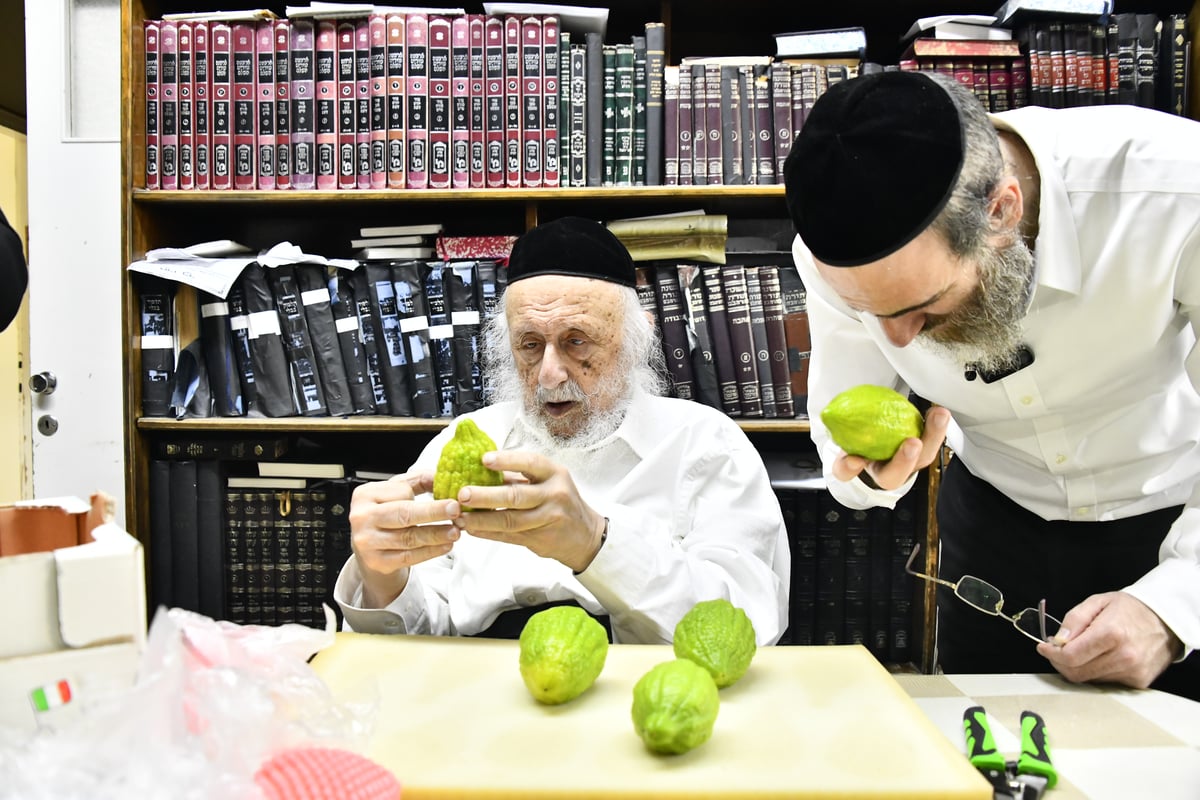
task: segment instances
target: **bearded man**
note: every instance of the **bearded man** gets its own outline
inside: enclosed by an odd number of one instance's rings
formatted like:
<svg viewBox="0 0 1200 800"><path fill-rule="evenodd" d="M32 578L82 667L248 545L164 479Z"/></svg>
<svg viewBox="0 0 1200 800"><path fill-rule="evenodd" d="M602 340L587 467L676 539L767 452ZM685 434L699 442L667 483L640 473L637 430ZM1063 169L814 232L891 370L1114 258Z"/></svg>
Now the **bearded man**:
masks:
<svg viewBox="0 0 1200 800"><path fill-rule="evenodd" d="M1131 105L1054 110L1032 107L988 116L972 92L954 81L925 73L897 72L862 77L831 88L815 105L785 164L786 199L798 234L792 252L806 288L812 336L809 412L831 491L844 505L892 507L947 442L953 455L939 488L937 514L941 548L938 589L937 658L945 672L1046 672L1051 666L1072 681L1105 681L1200 695L1200 664L1192 653L1200 636L1200 298L1200 123ZM840 451L820 421L820 411L837 392L865 383L888 386L932 402L923 437L908 439L889 461L878 463Z"/></svg>
<svg viewBox="0 0 1200 800"><path fill-rule="evenodd" d="M350 510L353 551L334 588L347 628L361 632L516 637L530 615L552 604L577 604L607 624L613 642L662 643L671 642L676 622L698 601L723 597L747 612L760 645L776 643L787 626L790 557L784 521L760 456L736 423L707 405L662 396L662 353L653 325L636 298L634 265L626 249L603 225L570 216L534 228L515 243L507 269L507 289L486 330L485 375L492 394L489 406L467 415L499 446L482 461L507 477L502 487L467 486L452 500L433 500L430 495L437 460L456 423L434 438L406 474L356 488Z"/></svg>

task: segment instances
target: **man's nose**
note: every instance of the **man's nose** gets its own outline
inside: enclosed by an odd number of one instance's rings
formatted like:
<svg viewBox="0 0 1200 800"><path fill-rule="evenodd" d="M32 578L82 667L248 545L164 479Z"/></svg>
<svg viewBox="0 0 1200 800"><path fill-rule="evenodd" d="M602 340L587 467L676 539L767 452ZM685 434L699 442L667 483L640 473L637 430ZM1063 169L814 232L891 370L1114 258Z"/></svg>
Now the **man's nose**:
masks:
<svg viewBox="0 0 1200 800"><path fill-rule="evenodd" d="M568 376L564 360L553 345L547 345L543 351L539 372L539 385L544 388L554 388L565 382Z"/></svg>
<svg viewBox="0 0 1200 800"><path fill-rule="evenodd" d="M924 327L925 319L924 315L914 313L895 318L881 318L879 321L882 329L891 344L897 347L903 348L912 342Z"/></svg>

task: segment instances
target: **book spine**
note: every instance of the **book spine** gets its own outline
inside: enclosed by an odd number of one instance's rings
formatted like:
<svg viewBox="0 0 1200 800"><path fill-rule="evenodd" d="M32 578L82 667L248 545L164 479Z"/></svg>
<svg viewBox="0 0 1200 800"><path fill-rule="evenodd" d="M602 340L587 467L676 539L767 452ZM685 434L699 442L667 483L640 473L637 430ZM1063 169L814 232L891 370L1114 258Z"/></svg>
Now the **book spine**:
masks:
<svg viewBox="0 0 1200 800"><path fill-rule="evenodd" d="M793 512L792 519L788 527L792 559L791 587L789 594L789 626L791 644L806 646L817 644L815 625L817 572L817 542L822 492L809 490L795 490L791 497Z"/></svg>
<svg viewBox="0 0 1200 800"><path fill-rule="evenodd" d="M844 614L841 642L845 644L856 644L870 647L870 592L872 536L871 525L871 510L855 509L846 511L847 521L843 545L844 559L844 586L843 590Z"/></svg>
<svg viewBox="0 0 1200 800"><path fill-rule="evenodd" d="M290 265L282 265L270 269L268 273L284 335L283 342L289 370L293 395L302 414L306 416L322 416L328 414L328 407L321 381L303 304L302 294L293 269Z"/></svg>
<svg viewBox="0 0 1200 800"><path fill-rule="evenodd" d="M767 339L765 316L760 277L760 267L748 265L745 269L747 296L750 314L750 323L755 363L755 373L759 386L759 393L764 418L775 418L777 414L770 365L770 351Z"/></svg>
<svg viewBox="0 0 1200 800"><path fill-rule="evenodd" d="M646 51L646 171L645 184L650 185L664 185L664 143L666 134L665 113L665 25L660 22L650 22L645 25Z"/></svg>
<svg viewBox="0 0 1200 800"><path fill-rule="evenodd" d="M244 415L245 409L241 388L242 383L233 348L229 306L224 299L197 289L200 308L200 339L214 412L217 416L230 417Z"/></svg>
<svg viewBox="0 0 1200 800"><path fill-rule="evenodd" d="M570 105L569 109L570 127L569 145L570 155L570 173L569 182L571 187L582 187L587 185L588 140L587 135L587 54L585 45L572 45L570 49L569 83Z"/></svg>
<svg viewBox="0 0 1200 800"><path fill-rule="evenodd" d="M728 416L741 416L741 409L735 364L721 278L722 267L715 265L703 265L701 269L703 283L704 297L712 342L712 349L716 372L720 406Z"/></svg>
<svg viewBox="0 0 1200 800"><path fill-rule="evenodd" d="M193 134L194 187L199 190L211 189L211 141L212 109L210 88L211 72L211 53L209 24L204 21L198 21L193 24L192 88L194 113Z"/></svg>
<svg viewBox="0 0 1200 800"><path fill-rule="evenodd" d="M774 129L772 115L772 102L770 94L770 80L765 74L754 79L756 122L752 132L756 134L755 150L757 162L757 184L772 185L777 183L775 163Z"/></svg>
<svg viewBox="0 0 1200 800"><path fill-rule="evenodd" d="M439 411L435 367L431 354L429 310L423 289L422 263L414 261L395 263L392 273L399 337L408 366L407 376L411 390L411 415L428 418L439 416Z"/></svg>
<svg viewBox="0 0 1200 800"><path fill-rule="evenodd" d="M658 313L658 320L666 363L672 384L672 396L690 400L695 399L695 385L691 362L691 349L688 342L686 310L681 295L678 268L673 265L657 265L653 274Z"/></svg>
<svg viewBox="0 0 1200 800"><path fill-rule="evenodd" d="M543 64L542 87L542 172L539 183L546 187L558 187L561 183L562 164L560 144L560 127L562 123L560 96L560 36L559 17L545 14L542 18L542 60Z"/></svg>
<svg viewBox="0 0 1200 800"><path fill-rule="evenodd" d="M450 185L454 188L467 188L470 182L471 162L471 63L470 20L465 16L456 16L451 22L450 90L451 112L450 150L451 170Z"/></svg>
<svg viewBox="0 0 1200 800"><path fill-rule="evenodd" d="M241 491L229 488L227 482L223 489L223 511L225 618L236 624L246 624L246 567L245 554L242 548L244 541L244 517Z"/></svg>
<svg viewBox="0 0 1200 800"><path fill-rule="evenodd" d="M172 552L172 518L170 504L171 464L168 460L151 459L149 463L148 485L149 515L148 581L150 592L149 601L154 608L162 606L171 607L175 605L172 567L174 560Z"/></svg>
<svg viewBox="0 0 1200 800"><path fill-rule="evenodd" d="M787 359L794 409L801 413L806 407L808 391L808 370L811 345L808 319L806 290L795 270L790 268L782 268L777 271L779 282L787 350Z"/></svg>
<svg viewBox="0 0 1200 800"><path fill-rule="evenodd" d="M708 149L709 143L707 127L708 89L703 64L694 64L690 66L691 72L692 122L693 126L692 147L692 177L695 185L706 185L710 183L708 172L709 162Z"/></svg>
<svg viewBox="0 0 1200 800"><path fill-rule="evenodd" d="M275 188L281 190L291 189L293 180L292 147L291 80L290 68L291 32L291 23L286 20L280 20L274 23L274 36L275 126L276 130L275 149Z"/></svg>
<svg viewBox="0 0 1200 800"><path fill-rule="evenodd" d="M262 624L262 606L261 571L259 561L259 542L261 538L262 518L264 507L269 513L269 503L258 504L258 492L237 490L240 496L242 525L241 530L242 537L238 549L243 565L242 569L245 588L244 595L246 624Z"/></svg>
<svg viewBox="0 0 1200 800"><path fill-rule="evenodd" d="M504 18L505 112L505 136L504 141L505 163L505 185L510 188L520 187L522 170L522 132L521 128L522 116L522 89L521 18L514 16Z"/></svg>
<svg viewBox="0 0 1200 800"><path fill-rule="evenodd" d="M180 22L177 26L177 85L178 107L178 189L183 190L191 190L195 188L194 160L194 125L193 28L192 22Z"/></svg>
<svg viewBox="0 0 1200 800"><path fill-rule="evenodd" d="M1094 94L1093 60L1091 52L1091 26L1087 23L1078 23L1071 26L1075 44L1077 82L1080 105L1096 105Z"/></svg>
<svg viewBox="0 0 1200 800"><path fill-rule="evenodd" d="M357 89L355 52L356 47L354 22L337 22L336 81L337 91L336 140L336 189L357 189L356 142L356 129L357 112L356 93Z"/></svg>
<svg viewBox="0 0 1200 800"><path fill-rule="evenodd" d="M677 67L678 86L677 111L678 141L677 162L678 184L684 186L693 185L694 154L693 141L694 132L693 109L693 94L691 88L691 72L689 67Z"/></svg>
<svg viewBox="0 0 1200 800"><path fill-rule="evenodd" d="M559 56L558 81L558 169L560 186L569 186L571 182L572 164L571 126L572 122L571 72L571 39L569 31L561 30L558 50Z"/></svg>
<svg viewBox="0 0 1200 800"><path fill-rule="evenodd" d="M646 186L646 103L647 95L646 72L646 49L645 36L635 34L632 38L633 66L632 142L632 186Z"/></svg>
<svg viewBox="0 0 1200 800"><path fill-rule="evenodd" d="M468 19L469 76L468 93L469 110L468 115L469 169L467 185L471 188L483 188L486 184L486 169L487 99L485 56L485 17L479 14L471 14Z"/></svg>
<svg viewBox="0 0 1200 800"><path fill-rule="evenodd" d="M733 65L721 65L720 70L720 82L722 166L722 182L727 185L740 185L744 183L742 148L744 133L740 119L740 107L742 103L739 84L738 68Z"/></svg>
<svg viewBox="0 0 1200 800"><path fill-rule="evenodd" d="M764 412L757 373L757 361L751 324L751 317L745 267L728 264L721 272L721 281L724 297L740 405L743 417L762 417Z"/></svg>
<svg viewBox="0 0 1200 800"><path fill-rule="evenodd" d="M332 312L331 293L325 266L312 264L296 264L294 270L317 371L329 416L348 416L355 413L355 407L351 395L343 354L342 345Z"/></svg>
<svg viewBox="0 0 1200 800"><path fill-rule="evenodd" d="M330 298L330 309L346 376L349 395L355 414L375 414L375 399L368 369L366 349L362 339L354 294L348 278L338 270L330 278L329 290Z"/></svg>
<svg viewBox="0 0 1200 800"><path fill-rule="evenodd" d="M265 625L277 625L278 592L277 573L276 526L280 516L280 508L285 500L284 495L270 490L254 492L255 500L259 507L259 526L255 560L259 577L259 586L258 622Z"/></svg>
<svg viewBox="0 0 1200 800"><path fill-rule="evenodd" d="M909 493L900 499L892 513L892 530L889 639L888 661L897 664L909 661L912 651L912 601L914 590L912 577L904 569L908 557L917 541L914 507L917 493Z"/></svg>
<svg viewBox="0 0 1200 800"><path fill-rule="evenodd" d="M754 76L753 68L747 64L738 69L738 81L737 88L740 98L738 105L738 123L735 129L738 133L740 147L736 148L743 163L744 179L746 183L755 184L760 182L757 157L758 143L755 133L756 117L756 108Z"/></svg>
<svg viewBox="0 0 1200 800"><path fill-rule="evenodd" d="M276 129L274 25L269 21L260 21L255 27L255 111L256 121L255 132L257 188L261 190L276 189L275 168Z"/></svg>
<svg viewBox="0 0 1200 800"><path fill-rule="evenodd" d="M873 508L870 513L870 558L869 579L868 648L875 657L882 662L887 662L889 646L889 632L892 531L892 510L884 508Z"/></svg>
<svg viewBox="0 0 1200 800"><path fill-rule="evenodd" d="M680 93L679 80L680 72L678 66L665 66L663 72L663 137L662 150L663 154L662 175L663 185L675 186L680 184L679 167L680 129Z"/></svg>
<svg viewBox="0 0 1200 800"><path fill-rule="evenodd" d="M453 414L457 415L481 408L484 402L480 354L482 349L480 325L481 321L477 291L478 276L475 261L447 262L444 271L444 280L453 334L455 389Z"/></svg>
<svg viewBox="0 0 1200 800"><path fill-rule="evenodd" d="M1143 13L1136 15L1136 40L1134 62L1135 103L1142 108L1157 108L1157 80L1159 56L1158 52L1160 23L1156 14Z"/></svg>
<svg viewBox="0 0 1200 800"><path fill-rule="evenodd" d="M264 560L270 559L274 566L274 624L279 625L297 622L295 605L296 581L295 559L296 537L296 518L299 507L308 505L307 492L291 491L285 495L281 492L274 492L273 510L277 513L274 519L269 551L265 546L262 555Z"/></svg>
<svg viewBox="0 0 1200 800"><path fill-rule="evenodd" d="M602 186L603 178L605 127L604 113L605 103L605 75L604 52L601 34L589 31L585 36L586 68L586 171L586 187Z"/></svg>
<svg viewBox="0 0 1200 800"><path fill-rule="evenodd" d="M214 22L210 28L210 49L212 61L210 90L212 106L210 185L213 190L227 190L232 188L233 158L233 141L232 137L233 97L232 74L233 66L232 43L233 36L231 25Z"/></svg>
<svg viewBox="0 0 1200 800"><path fill-rule="evenodd" d="M223 516L225 485L224 470L221 461L211 460L196 461L197 563L198 611L214 620L223 619L226 613L225 600L226 596L223 553L226 534L224 529Z"/></svg>
<svg viewBox="0 0 1200 800"><path fill-rule="evenodd" d="M1085 105L1080 94L1079 53L1076 45L1075 28L1074 23L1064 22L1062 26L1064 77L1064 107L1074 107Z"/></svg>
<svg viewBox="0 0 1200 800"><path fill-rule="evenodd" d="M372 83L371 66L371 34L369 17L361 17L354 22L354 185L347 188L370 189L372 177L371 140L372 133L371 102Z"/></svg>
<svg viewBox="0 0 1200 800"><path fill-rule="evenodd" d="M603 125L602 154L602 185L611 186L615 184L617 173L616 157L618 133L617 129L618 109L616 87L617 82L616 65L617 54L615 45L604 45L602 49L603 59Z"/></svg>
<svg viewBox="0 0 1200 800"><path fill-rule="evenodd" d="M291 23L290 45L291 116L292 186L298 190L310 190L315 188L315 136L314 31L313 24L306 20L296 20Z"/></svg>
<svg viewBox="0 0 1200 800"><path fill-rule="evenodd" d="M521 47L521 156L520 185L533 188L542 186L543 168L544 123L543 104L543 49L542 18L535 16L527 16L521 19L520 27Z"/></svg>
<svg viewBox="0 0 1200 800"><path fill-rule="evenodd" d="M769 81L771 90L772 108L774 171L779 183L783 183L784 164L790 151L792 140L792 124L791 67L786 64L775 62L769 68Z"/></svg>
<svg viewBox="0 0 1200 800"><path fill-rule="evenodd" d="M159 87L159 56L160 23L154 20L147 20L143 22L144 45L144 69L146 114L145 125L146 146L145 159L145 188L152 190L161 188L159 167L160 163L160 145L159 134L160 112Z"/></svg>
<svg viewBox="0 0 1200 800"><path fill-rule="evenodd" d="M169 505L171 518L171 582L174 605L195 612L200 612L200 593L198 568L199 550L198 515L198 485L197 462L193 460L170 461Z"/></svg>
<svg viewBox="0 0 1200 800"><path fill-rule="evenodd" d="M1130 13L1113 14L1110 19L1116 21L1117 83L1117 94L1116 101L1121 104L1129 104L1133 105L1137 103L1137 58L1138 36L1136 14Z"/></svg>
<svg viewBox="0 0 1200 800"><path fill-rule="evenodd" d="M499 17L488 16L484 22L485 52L484 56L485 76L485 185L489 188L499 188L505 186L505 122L506 116L504 23Z"/></svg>
<svg viewBox="0 0 1200 800"><path fill-rule="evenodd" d="M1010 84L1011 74L1007 65L1000 62L993 62L988 64L989 110L995 113L1011 109L1011 88Z"/></svg>
<svg viewBox="0 0 1200 800"><path fill-rule="evenodd" d="M1054 108L1066 108L1066 60L1064 48L1063 25L1062 21L1049 21L1047 25L1049 49L1050 80L1049 85L1049 107Z"/></svg>
<svg viewBox="0 0 1200 800"><path fill-rule="evenodd" d="M177 190L179 186L179 139L178 56L177 23L163 20L160 25L159 47L160 59L159 88L161 121L160 128L160 187L165 190Z"/></svg>
<svg viewBox="0 0 1200 800"><path fill-rule="evenodd" d="M784 308L778 266L767 265L759 268L759 276L763 302L767 345L769 353L770 376L776 409L776 416L784 418L790 418L795 416L794 402L791 387L791 376L788 367L786 330L784 324Z"/></svg>
<svg viewBox="0 0 1200 800"><path fill-rule="evenodd" d="M1098 23L1092 23L1088 25L1090 38L1090 51L1092 59L1093 93L1093 104L1098 105L1107 104L1110 85L1110 76L1108 72L1107 34L1105 25ZM1015 88L1017 76L1014 68L1013 82Z"/></svg>
<svg viewBox="0 0 1200 800"><path fill-rule="evenodd" d="M229 321L232 340L232 347L240 381L244 408L247 413L258 410L258 403L249 326L249 320L242 281L235 281L226 298L229 306Z"/></svg>
<svg viewBox="0 0 1200 800"><path fill-rule="evenodd" d="M633 186L633 171L634 149L633 141L634 111L634 50L632 44L620 43L615 46L615 119L614 159L615 167L614 184L618 186Z"/></svg>
<svg viewBox="0 0 1200 800"><path fill-rule="evenodd" d="M356 270L342 273L342 277L352 289L352 294L355 310L359 325L359 338L362 344L368 378L371 389L375 414L383 415L391 414L387 385L381 361L388 356L382 348L386 346L382 331L378 326L373 311L374 306L369 282L364 267Z"/></svg>
<svg viewBox="0 0 1200 800"><path fill-rule="evenodd" d="M450 188L451 182L450 148L451 130L451 22L447 16L431 15L428 21L428 48L429 70L428 88L429 128L428 140L429 158L429 170L428 187L434 189Z"/></svg>
<svg viewBox="0 0 1200 800"><path fill-rule="evenodd" d="M429 16L420 13L406 15L406 39L407 61L406 81L408 166L406 179L408 188L424 189L429 187L428 149L429 145L428 83L429 71L428 55Z"/></svg>
<svg viewBox="0 0 1200 800"><path fill-rule="evenodd" d="M453 344L454 329L451 323L444 273L444 262L433 262L424 275L423 288L429 312L429 325L428 332L430 352L436 389L435 397L440 417L453 417L457 398L457 386Z"/></svg>
<svg viewBox="0 0 1200 800"><path fill-rule="evenodd" d="M316 22L315 56L316 128L315 142L316 146L316 168L315 185L318 190L336 189L338 185L338 154L337 135L339 115L337 35L336 23L329 20Z"/></svg>
<svg viewBox="0 0 1200 800"><path fill-rule="evenodd" d="M707 164L707 182L711 185L721 184L723 180L721 113L721 96L720 92L721 70L719 65L706 64L703 71L705 88L705 127L707 138L706 150ZM747 99L752 97L751 93L746 95Z"/></svg>
<svg viewBox="0 0 1200 800"><path fill-rule="evenodd" d="M404 15L392 13L386 16L387 78L387 187L391 189L402 189L406 187L406 168L407 164L406 141L406 84L405 71L406 21Z"/></svg>
<svg viewBox="0 0 1200 800"><path fill-rule="evenodd" d="M817 533L815 611L815 643L819 645L836 645L844 643L843 634L845 606L845 551L844 546L848 509L842 506L827 492L822 492L819 499L820 514Z"/></svg>
<svg viewBox="0 0 1200 800"><path fill-rule="evenodd" d="M703 274L698 264L686 264L678 266L678 276L682 299L685 307L689 339L694 337L695 343L691 355L691 360L695 386L695 395L697 400L718 410L722 409L720 394L714 360L712 339L703 287Z"/></svg>
<svg viewBox="0 0 1200 800"><path fill-rule="evenodd" d="M369 101L370 114L369 151L370 170L368 184L371 189L387 188L389 171L387 157L388 124L387 35L385 16L373 13L368 19L370 96Z"/></svg>
<svg viewBox="0 0 1200 800"><path fill-rule="evenodd" d="M246 328L251 350L251 360L254 378L256 408L264 415L270 417L282 417L296 415L300 410L293 388L283 341L279 311L264 267L257 263L251 263L244 268L238 279L244 296L247 324ZM237 311L231 306L231 316Z"/></svg>
<svg viewBox="0 0 1200 800"><path fill-rule="evenodd" d="M317 490L293 493L293 507L292 576L294 587L293 593L295 622L320 627L323 614L321 607L322 599L320 590L316 584L315 527L315 512Z"/></svg>
<svg viewBox="0 0 1200 800"><path fill-rule="evenodd" d="M1188 116L1188 62L1191 44L1189 40L1187 28L1188 18L1186 14L1171 14L1165 18L1162 30L1160 60L1157 85L1159 90L1158 106L1160 110L1180 116Z"/></svg>
<svg viewBox="0 0 1200 800"><path fill-rule="evenodd" d="M397 416L412 416L412 393L408 370L408 362L400 328L400 319L398 315L398 301L391 268L387 263L367 262L360 270L365 276L369 293L370 311L378 337L377 342L379 355L378 368L385 387L391 413Z"/></svg>
<svg viewBox="0 0 1200 800"><path fill-rule="evenodd" d="M142 397L141 404L142 415L148 417L165 417L170 415L171 396L175 370L173 288L169 281L145 275L139 283L140 331L139 345L141 364Z"/></svg>
<svg viewBox="0 0 1200 800"><path fill-rule="evenodd" d="M247 190L255 188L256 178L256 137L257 117L255 112L256 92L255 27L253 23L238 22L232 25L233 47L233 188L237 190Z"/></svg>

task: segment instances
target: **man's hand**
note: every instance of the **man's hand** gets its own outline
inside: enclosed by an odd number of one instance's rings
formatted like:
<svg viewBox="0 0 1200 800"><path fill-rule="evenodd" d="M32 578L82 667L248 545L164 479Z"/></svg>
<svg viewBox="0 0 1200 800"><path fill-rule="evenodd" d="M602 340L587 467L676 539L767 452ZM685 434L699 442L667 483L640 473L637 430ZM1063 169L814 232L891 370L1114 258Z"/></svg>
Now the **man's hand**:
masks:
<svg viewBox="0 0 1200 800"><path fill-rule="evenodd" d="M369 608L384 608L403 591L407 583L410 566L446 554L460 536L459 529L452 522L462 511L455 500L417 501L415 495L431 491L434 476L423 473L406 473L382 482L363 484L354 490L349 513L352 545L363 581L363 606Z"/></svg>
<svg viewBox="0 0 1200 800"><path fill-rule="evenodd" d="M832 473L837 480L848 481L860 475L867 484L880 489L892 490L903 486L913 474L931 464L938 455L943 444L951 417L949 410L939 406L932 406L926 414L924 430L921 439L908 438L889 461L871 461L863 457L840 453L832 466Z"/></svg>
<svg viewBox="0 0 1200 800"><path fill-rule="evenodd" d="M1037 645L1038 652L1049 660L1056 670L1073 682L1113 682L1146 689L1182 652L1182 643L1154 612L1134 597L1123 592L1111 592L1091 596L1070 611L1063 619L1062 632L1051 641Z"/></svg>
<svg viewBox="0 0 1200 800"><path fill-rule="evenodd" d="M585 570L599 550L605 519L582 500L567 468L542 455L523 451L495 451L484 455L483 462L489 468L519 475L523 478L495 487L465 486L458 495L459 503L472 508L456 520L456 524L475 536L524 546L539 556L555 559L577 572Z"/></svg>

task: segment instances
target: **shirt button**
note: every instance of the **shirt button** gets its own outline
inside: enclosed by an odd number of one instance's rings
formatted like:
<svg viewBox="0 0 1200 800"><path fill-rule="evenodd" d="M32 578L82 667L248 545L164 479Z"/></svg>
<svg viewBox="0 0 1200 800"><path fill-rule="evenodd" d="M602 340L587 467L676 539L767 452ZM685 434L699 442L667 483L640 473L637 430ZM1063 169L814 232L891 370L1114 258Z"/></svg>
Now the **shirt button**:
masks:
<svg viewBox="0 0 1200 800"><path fill-rule="evenodd" d="M1084 507L1080 507L1076 509L1076 514L1079 516L1084 516L1090 513L1091 509L1085 506Z"/></svg>
<svg viewBox="0 0 1200 800"><path fill-rule="evenodd" d="M1020 397L1020 402L1024 405L1029 406L1033 401L1033 397L1028 395Z"/></svg>
<svg viewBox="0 0 1200 800"><path fill-rule="evenodd" d="M1057 464L1064 464L1067 460L1067 456L1063 454L1058 454L1055 460Z"/></svg>
<svg viewBox="0 0 1200 800"><path fill-rule="evenodd" d="M388 619L385 623L385 628L391 630L395 630L399 629L400 625L399 620L395 619Z"/></svg>

